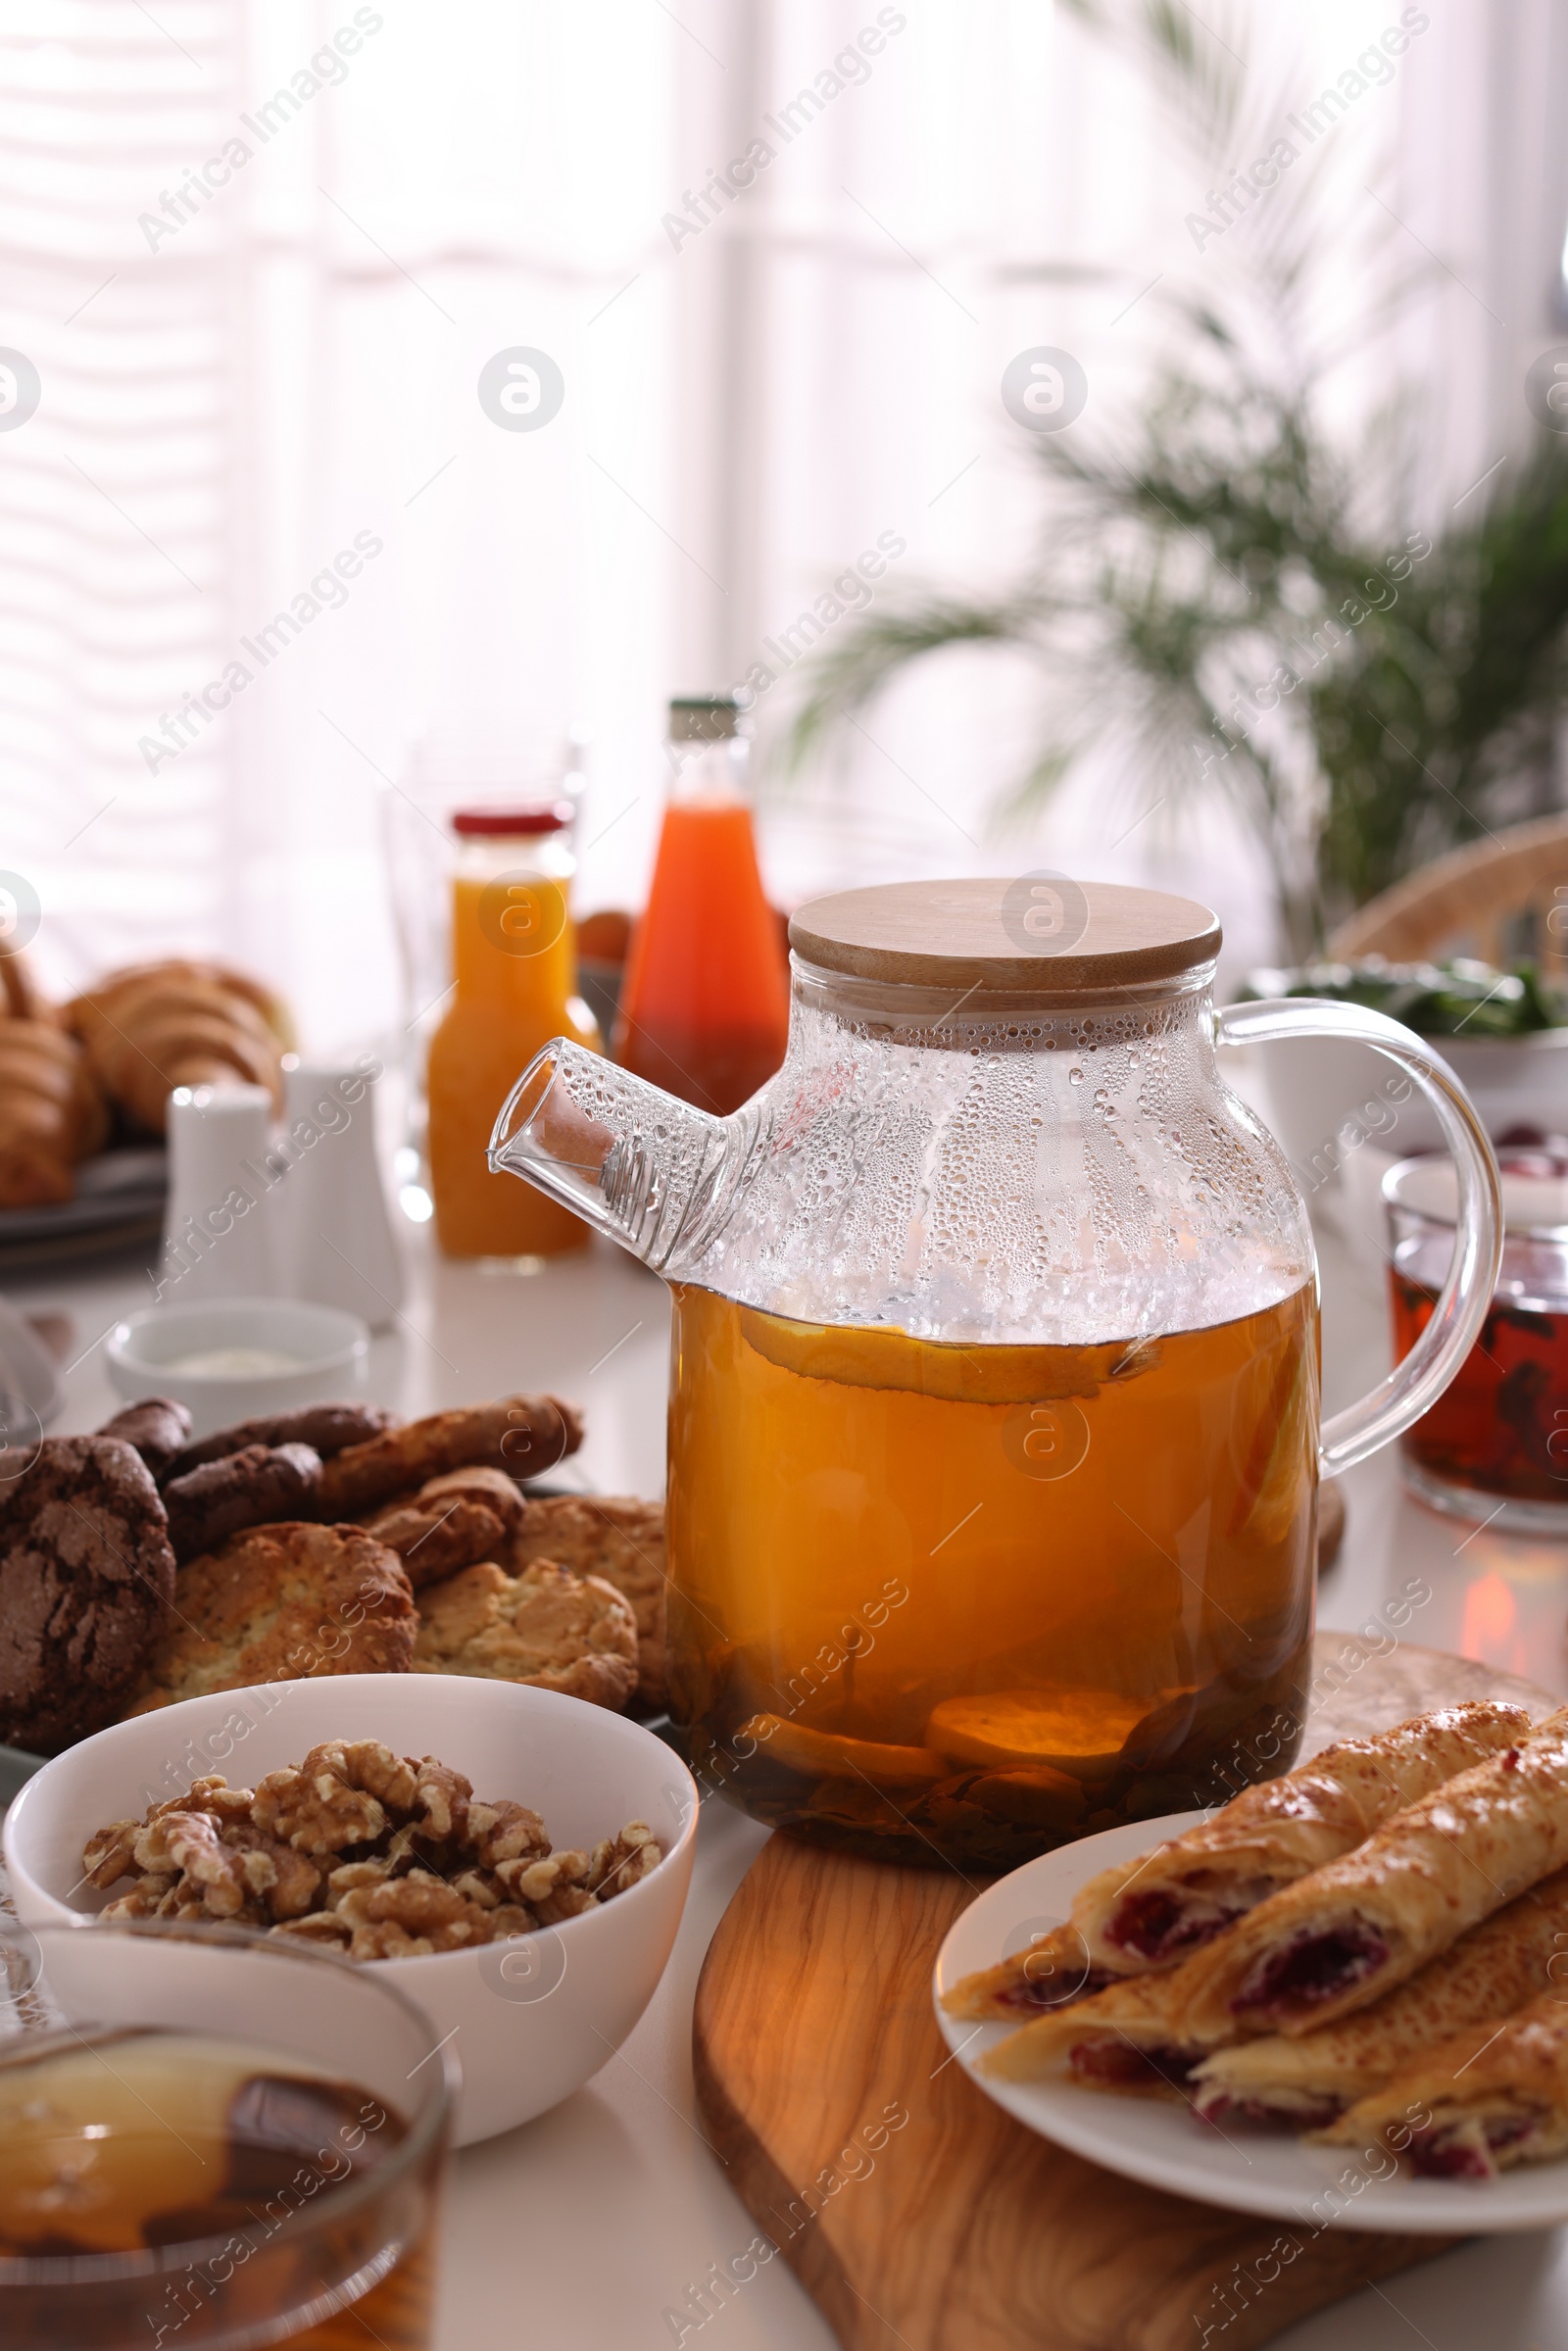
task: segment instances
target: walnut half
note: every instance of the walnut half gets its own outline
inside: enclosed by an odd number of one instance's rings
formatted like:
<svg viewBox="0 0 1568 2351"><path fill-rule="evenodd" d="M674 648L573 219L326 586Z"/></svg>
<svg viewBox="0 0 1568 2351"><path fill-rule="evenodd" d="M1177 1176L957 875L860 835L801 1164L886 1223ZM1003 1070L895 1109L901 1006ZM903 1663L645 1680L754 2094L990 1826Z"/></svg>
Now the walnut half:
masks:
<svg viewBox="0 0 1568 2351"><path fill-rule="evenodd" d="M426 1873L416 1871L408 1877L345 1890L336 1904L336 1914L351 1930L350 1953L357 1959L424 1955L490 1940L492 1932L486 1912L454 1887Z"/></svg>
<svg viewBox="0 0 1568 2351"><path fill-rule="evenodd" d="M409 1810L416 1794L416 1768L377 1741L328 1741L312 1748L301 1765L270 1773L258 1785L252 1813L256 1824L302 1852L318 1855L375 1841L387 1827L389 1814Z"/></svg>
<svg viewBox="0 0 1568 2351"><path fill-rule="evenodd" d="M380 1741L324 1740L299 1764L268 1774L254 1790L230 1788L220 1774L197 1779L184 1795L151 1803L141 1821L116 1820L89 1838L82 1855L86 1881L107 1893L127 1878L133 1883L104 1910L107 1917L220 1920L297 1936L365 1959L423 1956L534 1933L597 1907L649 1874L664 1856L650 1828L636 1821L592 1848L554 1851L540 1814L512 1799L477 1801L466 1777L434 1757L401 1758Z"/></svg>
<svg viewBox="0 0 1568 2351"><path fill-rule="evenodd" d="M662 1849L649 1827L640 1821L628 1824L618 1835L596 1845L591 1856L586 1883L602 1903L653 1873L663 1858Z"/></svg>

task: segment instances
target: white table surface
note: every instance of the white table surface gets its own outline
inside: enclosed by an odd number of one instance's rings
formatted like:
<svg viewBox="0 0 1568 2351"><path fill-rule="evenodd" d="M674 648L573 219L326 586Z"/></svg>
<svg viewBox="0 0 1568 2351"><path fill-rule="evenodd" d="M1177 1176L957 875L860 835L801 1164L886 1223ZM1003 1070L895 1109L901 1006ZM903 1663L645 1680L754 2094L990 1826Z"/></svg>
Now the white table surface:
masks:
<svg viewBox="0 0 1568 2351"><path fill-rule="evenodd" d="M678 2313L707 2271L741 2251L756 2231L705 2139L693 2097L689 2028L697 1976L713 1928L766 1835L719 1800L705 1803L692 1893L669 1972L631 2040L585 2088L548 2116L458 2158L448 2217L436 2351L509 2351L521 2340L570 2351L630 2351L710 2337L726 2351L828 2351L835 2339L782 2260L773 2262L701 2328ZM488 1275L439 1259L425 1232L410 1234L411 1296L403 1319L373 1347L372 1395L409 1414L516 1389L550 1387L584 1405L588 1436L569 1477L587 1491L654 1494L662 1488L667 1310L662 1286L606 1244L530 1279ZM1568 1547L1451 1524L1403 1497L1388 1452L1348 1478L1348 1529L1344 1557L1322 1582L1320 1622L1357 1630L1414 1579L1425 1592L1402 1637L1482 1659L1568 1694ZM1356 2295L1277 2338L1282 2351L1557 2351L1568 2342L1568 2246L1561 2232L1478 2242ZM115 1319L149 1297L146 1275L122 1265L12 1278L6 1292L24 1311L67 1310L77 1331L58 1434L91 1429L115 1408L100 1341ZM1387 1368L1385 1310L1377 1276L1324 1231L1326 1409L1349 1400Z"/></svg>

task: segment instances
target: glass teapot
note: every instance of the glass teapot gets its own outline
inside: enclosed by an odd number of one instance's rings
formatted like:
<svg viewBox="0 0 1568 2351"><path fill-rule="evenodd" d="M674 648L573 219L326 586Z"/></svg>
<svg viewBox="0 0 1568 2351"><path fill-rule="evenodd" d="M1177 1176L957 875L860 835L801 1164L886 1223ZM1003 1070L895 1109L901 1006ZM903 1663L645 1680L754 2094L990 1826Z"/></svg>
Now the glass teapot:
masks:
<svg viewBox="0 0 1568 2351"><path fill-rule="evenodd" d="M1412 1033L1376 1012L1299 1000L1212 1007L1219 922L1197 903L1140 890L1028 877L866 888L811 903L792 919L792 1017L785 1064L746 1105L724 1119L701 1113L564 1039L546 1047L519 1079L495 1124L489 1160L536 1184L663 1275L674 1296L667 1510L670 1711L695 1770L761 1819L853 1851L992 1871L1100 1827L1217 1801L1289 1766L1302 1735L1313 1613L1317 1480L1357 1462L1424 1412L1461 1364L1487 1313L1500 1249L1496 1171L1484 1132L1459 1085ZM1318 1280L1309 1218L1282 1151L1216 1073L1215 1046L1311 1036L1355 1039L1389 1055L1435 1108L1458 1170L1457 1247L1437 1312L1411 1353L1365 1398L1319 1429Z"/></svg>

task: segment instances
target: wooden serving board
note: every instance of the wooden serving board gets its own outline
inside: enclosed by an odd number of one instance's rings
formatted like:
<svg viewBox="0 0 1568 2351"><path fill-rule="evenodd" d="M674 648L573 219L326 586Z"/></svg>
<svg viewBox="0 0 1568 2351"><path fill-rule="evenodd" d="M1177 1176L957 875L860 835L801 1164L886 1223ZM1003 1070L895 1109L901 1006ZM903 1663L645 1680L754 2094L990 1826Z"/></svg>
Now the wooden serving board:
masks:
<svg viewBox="0 0 1568 2351"><path fill-rule="evenodd" d="M719 1924L700 1981L693 2023L697 2092L708 2130L758 2228L791 2264L849 2351L1194 2351L1207 2327L1227 2351L1250 2351L1318 2307L1446 2249L1452 2239L1324 2230L1285 2268L1268 2255L1284 2225L1167 2195L1108 2173L1029 2132L979 2092L948 2053L932 2016L930 1975L943 1935L979 1887L953 1875L852 1860L776 1835L762 1850ZM1318 1636L1313 1688L1324 1694L1307 1736L1306 1751L1443 1703L1480 1696L1516 1698L1540 1714L1558 1703L1545 1691L1469 1661L1404 1644L1381 1658L1352 1637L1329 1633Z"/></svg>

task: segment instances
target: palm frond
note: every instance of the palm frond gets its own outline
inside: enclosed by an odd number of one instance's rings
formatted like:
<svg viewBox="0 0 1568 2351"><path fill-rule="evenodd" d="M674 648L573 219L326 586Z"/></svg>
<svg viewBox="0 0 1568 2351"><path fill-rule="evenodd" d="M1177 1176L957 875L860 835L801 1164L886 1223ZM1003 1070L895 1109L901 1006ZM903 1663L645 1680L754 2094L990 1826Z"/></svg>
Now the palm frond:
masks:
<svg viewBox="0 0 1568 2351"><path fill-rule="evenodd" d="M1028 587L1009 598L990 602L913 591L903 601L871 613L810 663L808 689L795 710L782 749L786 771L795 771L816 751L838 723L864 708L899 671L919 656L962 644L1032 644L1053 613L1053 600Z"/></svg>
<svg viewBox="0 0 1568 2351"><path fill-rule="evenodd" d="M1034 443L1046 502L1038 557L992 598L912 587L842 630L806 674L787 748L796 770L912 662L956 644L1011 646L1025 652L1043 687L1041 733L1022 774L998 800L996 822L1030 822L1092 746L1140 791L1157 777L1159 807L1176 812L1218 793L1243 816L1272 865L1282 926L1295 952L1308 953L1329 923L1442 849L1545 804L1555 725L1568 703L1568 442L1553 437L1460 507L1434 544L1409 524L1418 444L1401 388L1351 444L1323 422L1323 389L1348 351L1393 331L1439 265L1409 266L1391 222L1370 237L1361 320L1325 338L1312 325L1326 265L1322 204L1329 150L1317 147L1285 170L1268 200L1229 226L1226 272L1157 292L1173 354L1155 371L1134 424L1117 435L1083 424ZM1064 0L1076 19L1144 62L1196 171L1222 171L1287 114L1282 94L1249 75L1245 41L1212 0L1204 25L1178 0Z"/></svg>

